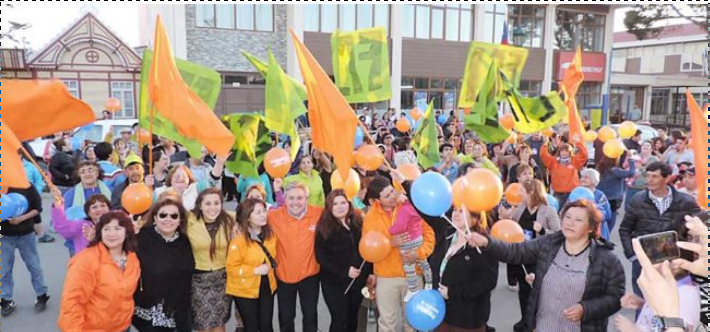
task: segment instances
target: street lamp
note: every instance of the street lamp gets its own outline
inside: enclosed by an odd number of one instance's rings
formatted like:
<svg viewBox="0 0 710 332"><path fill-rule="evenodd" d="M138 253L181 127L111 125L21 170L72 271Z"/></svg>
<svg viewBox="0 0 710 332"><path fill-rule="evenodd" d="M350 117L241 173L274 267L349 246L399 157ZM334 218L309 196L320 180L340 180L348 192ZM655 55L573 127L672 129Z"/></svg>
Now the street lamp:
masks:
<svg viewBox="0 0 710 332"><path fill-rule="evenodd" d="M513 41L514 45L522 47L523 46L526 34L524 30L519 25L515 25L513 29Z"/></svg>

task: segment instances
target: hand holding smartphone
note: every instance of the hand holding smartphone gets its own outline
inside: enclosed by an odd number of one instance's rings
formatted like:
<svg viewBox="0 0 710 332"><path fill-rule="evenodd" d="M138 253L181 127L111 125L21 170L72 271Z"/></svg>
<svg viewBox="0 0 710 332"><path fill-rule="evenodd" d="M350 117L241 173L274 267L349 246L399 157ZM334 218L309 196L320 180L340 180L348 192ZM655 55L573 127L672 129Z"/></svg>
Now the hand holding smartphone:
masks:
<svg viewBox="0 0 710 332"><path fill-rule="evenodd" d="M667 261L676 259L680 257L680 250L677 245L678 239L678 235L676 231L668 231L637 237L644 251L649 258L652 264L658 264Z"/></svg>

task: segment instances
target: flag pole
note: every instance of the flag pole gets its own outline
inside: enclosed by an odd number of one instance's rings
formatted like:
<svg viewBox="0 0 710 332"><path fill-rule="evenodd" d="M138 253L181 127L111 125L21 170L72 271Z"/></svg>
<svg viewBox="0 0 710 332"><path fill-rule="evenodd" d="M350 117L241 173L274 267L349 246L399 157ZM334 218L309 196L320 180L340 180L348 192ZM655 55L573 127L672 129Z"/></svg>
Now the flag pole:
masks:
<svg viewBox="0 0 710 332"><path fill-rule="evenodd" d="M43 170L32 157L22 144L21 146L20 144L22 151L26 158L27 159L37 168L40 174L43 178L51 190L58 189L51 181L44 171Z"/></svg>

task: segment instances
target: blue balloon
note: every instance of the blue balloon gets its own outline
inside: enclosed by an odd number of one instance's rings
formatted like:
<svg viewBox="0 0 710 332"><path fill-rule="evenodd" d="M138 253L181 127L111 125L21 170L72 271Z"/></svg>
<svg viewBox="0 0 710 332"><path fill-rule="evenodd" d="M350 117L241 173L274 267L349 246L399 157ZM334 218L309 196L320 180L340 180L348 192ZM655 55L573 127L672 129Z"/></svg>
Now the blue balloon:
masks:
<svg viewBox="0 0 710 332"><path fill-rule="evenodd" d="M415 329L421 331L431 331L437 328L443 321L446 311L446 305L444 299L437 290L420 290L407 302L406 309L406 318L410 325Z"/></svg>
<svg viewBox="0 0 710 332"><path fill-rule="evenodd" d="M570 194L568 199L568 203L576 202L577 201L581 199L584 199L590 201L591 203L595 203L595 197L593 192L589 189L588 188L579 186L580 187L575 188Z"/></svg>
<svg viewBox="0 0 710 332"><path fill-rule="evenodd" d="M411 189L412 203L422 212L430 216L440 216L447 212L451 206L453 201L453 195L452 186L446 177L438 173L429 171L423 174L413 182Z"/></svg>
<svg viewBox="0 0 710 332"><path fill-rule="evenodd" d="M362 129L360 126L356 127L355 140L355 141L354 145L356 149L361 145L363 144L364 140L364 134Z"/></svg>
<svg viewBox="0 0 710 332"><path fill-rule="evenodd" d="M68 220L82 220L87 218L82 206L73 206L69 208L65 210L65 215Z"/></svg>
<svg viewBox="0 0 710 332"><path fill-rule="evenodd" d="M6 220L14 217L17 210L17 206L15 201L11 195L7 194L2 194L0 197L0 221L6 221Z"/></svg>
<svg viewBox="0 0 710 332"><path fill-rule="evenodd" d="M26 198L22 195L18 193L11 193L7 195L12 197L11 198L14 202L16 209L15 213L14 213L13 217L17 217L22 215L26 213L28 208L28 202Z"/></svg>
<svg viewBox="0 0 710 332"><path fill-rule="evenodd" d="M549 194L547 194L547 201L548 205L552 207L557 211L559 212L559 202L553 195Z"/></svg>
<svg viewBox="0 0 710 332"><path fill-rule="evenodd" d="M77 150L81 149L82 141L82 137L78 136L73 136L71 139L71 145L73 150Z"/></svg>
<svg viewBox="0 0 710 332"><path fill-rule="evenodd" d="M437 118L437 123L439 123L441 125L445 124L447 120L448 119L446 115L442 114Z"/></svg>

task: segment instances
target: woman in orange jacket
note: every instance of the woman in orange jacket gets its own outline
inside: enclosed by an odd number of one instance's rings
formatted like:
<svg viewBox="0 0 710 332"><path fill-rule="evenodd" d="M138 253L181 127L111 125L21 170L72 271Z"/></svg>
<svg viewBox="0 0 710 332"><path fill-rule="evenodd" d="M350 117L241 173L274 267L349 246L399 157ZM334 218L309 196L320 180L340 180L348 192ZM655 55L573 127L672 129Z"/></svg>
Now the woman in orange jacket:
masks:
<svg viewBox="0 0 710 332"><path fill-rule="evenodd" d="M245 332L272 332L274 296L277 286L274 272L276 267L276 237L267 223L267 207L265 201L249 198L240 204L237 210L237 219L241 232L231 242L226 260L227 279L226 292L234 297L237 309L243 321Z"/></svg>
<svg viewBox="0 0 710 332"><path fill-rule="evenodd" d="M58 323L60 330L67 332L125 331L129 328L134 310L133 295L137 287L140 274L140 265L136 255L137 241L131 219L123 212L115 211L104 214L96 226L96 236L87 248L70 260L63 290Z"/></svg>
<svg viewBox="0 0 710 332"><path fill-rule="evenodd" d="M551 188L554 192L554 196L559 202L560 206L564 206L572 190L580 185L579 171L586 165L588 157L588 153L585 145L582 139L575 135L569 139L576 144L577 152L573 154L573 150L571 144L563 143L559 148L555 157L549 153L548 147L549 143L547 140L541 149L541 158L551 177Z"/></svg>

